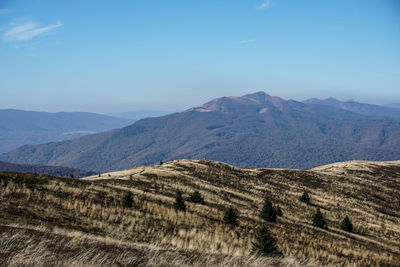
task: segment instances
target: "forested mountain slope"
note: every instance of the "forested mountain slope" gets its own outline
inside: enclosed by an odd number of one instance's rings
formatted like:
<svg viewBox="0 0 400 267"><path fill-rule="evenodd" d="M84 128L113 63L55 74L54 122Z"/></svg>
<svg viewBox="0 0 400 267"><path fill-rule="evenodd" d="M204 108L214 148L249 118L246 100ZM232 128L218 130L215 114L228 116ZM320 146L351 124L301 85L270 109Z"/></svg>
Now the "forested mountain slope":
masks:
<svg viewBox="0 0 400 267"><path fill-rule="evenodd" d="M159 117L140 120L129 126L108 132L85 136L77 139L34 146L25 146L0 156L0 160L18 163L22 163L65 166L96 171L120 170L139 165L157 163L161 160L165 161L183 158L192 159L207 159L221 161L241 167L249 166L262 167L297 168L304 169L334 162L358 159L369 160L393 160L400 159L400 121L391 118L366 116L331 106L304 103L270 96L262 92L240 97L222 97L183 112Z"/></svg>

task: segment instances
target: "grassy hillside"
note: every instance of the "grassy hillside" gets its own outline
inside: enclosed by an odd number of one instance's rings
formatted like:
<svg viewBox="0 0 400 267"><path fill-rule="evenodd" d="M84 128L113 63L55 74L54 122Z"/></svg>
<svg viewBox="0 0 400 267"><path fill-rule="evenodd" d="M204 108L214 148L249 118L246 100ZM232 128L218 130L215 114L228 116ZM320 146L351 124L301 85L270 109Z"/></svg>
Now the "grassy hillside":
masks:
<svg viewBox="0 0 400 267"><path fill-rule="evenodd" d="M114 264L147 266L157 264L167 266L243 265L262 266L267 264L289 266L332 264L333 265L394 266L400 262L400 162L348 162L325 166L310 170L240 169L219 162L178 160L158 166L146 166L113 173L107 173L78 180L41 175L13 173L0 173L0 264L18 266L22 263L35 263L63 265L106 265ZM279 259L249 257L254 231L259 224L266 224L277 240L278 246L284 257ZM284 213L275 223L266 223L261 221L258 216L265 195L269 196L274 206L278 204ZM205 199L205 205L186 202L187 212L176 211L173 207L176 189L182 190L184 199L195 190L199 191ZM239 226L226 226L222 220L224 211L230 204L239 210ZM315 209L320 208L328 224L328 230L313 227L310 222ZM342 231L339 226L347 214L355 227L353 233ZM133 192L133 208L122 207L122 198L127 191ZM297 200L304 190L308 190L311 200L309 204Z"/></svg>

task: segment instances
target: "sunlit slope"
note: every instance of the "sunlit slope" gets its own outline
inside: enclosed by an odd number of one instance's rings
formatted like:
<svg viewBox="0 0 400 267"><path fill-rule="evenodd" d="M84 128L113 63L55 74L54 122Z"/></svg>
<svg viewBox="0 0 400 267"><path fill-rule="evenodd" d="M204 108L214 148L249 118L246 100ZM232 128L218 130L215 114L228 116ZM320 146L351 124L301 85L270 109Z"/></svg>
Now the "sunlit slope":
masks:
<svg viewBox="0 0 400 267"><path fill-rule="evenodd" d="M115 257L107 256L101 248L92 249L111 262L117 262L118 255L134 256L133 247L144 246L154 246L141 254L144 260L148 254L159 250L160 260L166 250L174 255L174 260L201 265L199 254L210 260L220 259L215 265L234 259L237 265L243 264L249 253L255 228L262 223L258 216L264 195L268 195L274 204L281 207L283 214L276 223L266 223L277 240L279 248L285 257L279 263L308 264L361 265L396 265L400 260L400 184L400 162L363 162L363 168L354 167L357 162L340 163L311 170L239 169L219 162L179 160L161 165L137 167L128 170L87 177L82 180L8 173L1 173L1 210L2 236L9 236L12 231L9 224L16 224L26 230L16 232L25 236L29 227L39 227L31 238L40 238L40 231L47 232L44 236L50 240L55 233L70 238L70 243L94 243L87 240L86 235L106 244L105 238L113 244L120 242ZM187 212L175 211L173 206L176 189L182 190L184 198L197 189L205 199L205 205L186 202ZM236 207L240 212L239 227L226 226L222 221L224 209L231 205ZM327 220L328 231L311 226L311 218L318 206ZM354 233L343 232L339 226L346 214L354 224ZM128 191L132 191L134 200L133 208L123 208L121 203L123 195ZM310 204L301 203L298 199L305 189L311 196ZM4 248L6 259L18 259L18 248L13 253ZM60 248L54 252L66 263L72 256L65 255ZM99 264L92 257L82 258L82 263ZM194 263L189 260L178 255L192 255ZM256 258L246 264L257 265ZM41 245L44 252L51 249ZM147 259L143 264L151 264ZM25 252L33 257L36 254Z"/></svg>

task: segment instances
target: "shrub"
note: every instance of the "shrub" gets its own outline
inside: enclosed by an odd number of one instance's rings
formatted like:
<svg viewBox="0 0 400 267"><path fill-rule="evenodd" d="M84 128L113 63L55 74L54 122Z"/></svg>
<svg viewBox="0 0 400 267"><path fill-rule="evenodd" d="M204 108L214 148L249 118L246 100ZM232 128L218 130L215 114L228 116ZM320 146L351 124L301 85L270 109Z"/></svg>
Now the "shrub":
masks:
<svg viewBox="0 0 400 267"><path fill-rule="evenodd" d="M326 221L325 220L319 208L318 208L313 216L312 221L312 225L320 228L327 229Z"/></svg>
<svg viewBox="0 0 400 267"><path fill-rule="evenodd" d="M183 199L181 191L178 190L177 192L175 201L174 205L173 205L176 210L184 211L186 210L186 206L184 202L184 199Z"/></svg>
<svg viewBox="0 0 400 267"><path fill-rule="evenodd" d="M266 197L261 211L259 217L260 215L260 218L266 221L272 222L276 222L276 218L277 216L275 208L272 205L271 201Z"/></svg>
<svg viewBox="0 0 400 267"><path fill-rule="evenodd" d="M278 216L282 216L283 214L283 213L280 207L278 206L275 207L277 217Z"/></svg>
<svg viewBox="0 0 400 267"><path fill-rule="evenodd" d="M308 204L310 200L310 198L307 191L304 191L302 195L299 199L300 201Z"/></svg>
<svg viewBox="0 0 400 267"><path fill-rule="evenodd" d="M206 203L205 202L199 191L195 190L197 191L195 191L191 194L190 195L188 199L189 202L197 203L202 204Z"/></svg>
<svg viewBox="0 0 400 267"><path fill-rule="evenodd" d="M123 197L122 202L123 207L127 208L131 208L133 204L133 193L130 191L128 191L128 193L127 191Z"/></svg>
<svg viewBox="0 0 400 267"><path fill-rule="evenodd" d="M235 225L235 227L238 223L238 211L231 206L225 211L224 217L223 219L226 224Z"/></svg>
<svg viewBox="0 0 400 267"><path fill-rule="evenodd" d="M352 232L353 230L353 226L349 218L348 217L347 215L343 220L340 227L341 227L341 229L348 232Z"/></svg>
<svg viewBox="0 0 400 267"><path fill-rule="evenodd" d="M274 238L270 233L265 225L262 226L256 229L254 237L254 242L253 240L252 245L251 254L252 254L260 256L276 256L280 255L280 254L277 247L276 241Z"/></svg>

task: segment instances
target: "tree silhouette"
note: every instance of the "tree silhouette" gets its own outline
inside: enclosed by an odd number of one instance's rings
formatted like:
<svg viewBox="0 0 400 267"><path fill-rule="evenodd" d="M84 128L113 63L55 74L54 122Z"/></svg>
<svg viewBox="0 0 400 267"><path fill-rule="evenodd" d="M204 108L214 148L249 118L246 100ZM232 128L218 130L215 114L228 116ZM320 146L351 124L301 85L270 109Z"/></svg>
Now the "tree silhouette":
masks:
<svg viewBox="0 0 400 267"><path fill-rule="evenodd" d="M186 210L186 206L184 202L184 200L182 196L182 194L180 190L178 190L176 194L176 197L174 205L173 205L176 210L184 211Z"/></svg>
<svg viewBox="0 0 400 267"><path fill-rule="evenodd" d="M266 221L272 222L276 222L276 218L277 216L275 208L272 205L271 201L266 197L264 200L264 203L261 211L259 217L260 215L260 218Z"/></svg>
<svg viewBox="0 0 400 267"><path fill-rule="evenodd" d="M130 191L129 191L125 193L123 197L122 202L123 207L127 208L131 208L133 204L133 193Z"/></svg>
<svg viewBox="0 0 400 267"><path fill-rule="evenodd" d="M348 232L352 232L353 230L353 226L349 218L348 219L348 215L347 217L346 215L342 222L340 228L341 226L341 229Z"/></svg>
<svg viewBox="0 0 400 267"><path fill-rule="evenodd" d="M191 194L190 195L188 199L189 202L197 203L202 204L206 203L204 201L204 200L199 191L195 190L197 191L195 191Z"/></svg>
<svg viewBox="0 0 400 267"><path fill-rule="evenodd" d="M310 198L307 191L304 191L302 195L299 199L300 201L308 204L310 200Z"/></svg>
<svg viewBox="0 0 400 267"><path fill-rule="evenodd" d="M238 223L238 214L237 210L230 206L225 212L223 220L227 224L235 225L235 227Z"/></svg>
<svg viewBox="0 0 400 267"><path fill-rule="evenodd" d="M265 225L263 225L256 229L254 237L254 241L252 242L252 246L251 253L260 256L276 256L280 255L280 254L277 247L276 241L269 231Z"/></svg>
<svg viewBox="0 0 400 267"><path fill-rule="evenodd" d="M313 216L312 221L312 225L320 228L327 229L326 221L325 220L319 208L318 208Z"/></svg>

